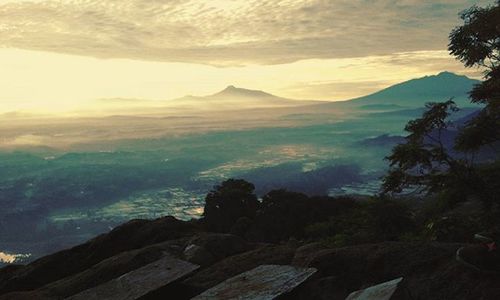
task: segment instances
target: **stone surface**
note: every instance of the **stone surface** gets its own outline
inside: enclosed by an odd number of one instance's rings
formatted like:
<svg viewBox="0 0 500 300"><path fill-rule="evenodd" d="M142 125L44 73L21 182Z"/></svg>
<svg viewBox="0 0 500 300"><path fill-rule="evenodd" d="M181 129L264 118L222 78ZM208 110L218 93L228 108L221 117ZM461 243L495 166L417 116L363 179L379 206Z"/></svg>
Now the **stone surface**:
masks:
<svg viewBox="0 0 500 300"><path fill-rule="evenodd" d="M215 262L230 256L251 250L251 246L245 240L238 236L230 234L212 233L204 233L195 236L189 241L188 245L184 251L185 259L204 266L212 264Z"/></svg>
<svg viewBox="0 0 500 300"><path fill-rule="evenodd" d="M345 300L390 300L394 294L397 289L399 284L403 279L402 277L386 282L361 290L356 291L350 294Z"/></svg>
<svg viewBox="0 0 500 300"><path fill-rule="evenodd" d="M18 267L14 270L0 268L0 295L16 291L32 291L50 283L81 272L108 258L124 252L171 240L180 239L186 237L192 237L194 233L200 231L195 223L178 220L172 217L163 217L155 220L132 220L115 228L110 232L96 237L83 244L41 258L27 265Z"/></svg>
<svg viewBox="0 0 500 300"><path fill-rule="evenodd" d="M189 262L203 266L209 265L217 260L216 259L206 248L193 244L189 244L185 249L183 253L184 259Z"/></svg>
<svg viewBox="0 0 500 300"><path fill-rule="evenodd" d="M227 280L197 296L192 300L223 300L227 299L262 300L271 300L281 295L288 293L301 284L314 274L317 270L313 268L302 268L286 265L263 265L248 271L240 274Z"/></svg>
<svg viewBox="0 0 500 300"><path fill-rule="evenodd" d="M314 254L319 252L328 248L321 243L319 242L314 242L316 243L311 243L298 247L295 253L292 263L292 265L303 267L307 266L310 261L311 257L314 257Z"/></svg>
<svg viewBox="0 0 500 300"><path fill-rule="evenodd" d="M206 290L220 283L225 280L241 273L252 269L264 264L289 265L294 255L295 249L287 246L281 246L267 245L254 250L229 257L218 262L196 273L192 276L184 281L184 283L191 288L201 290Z"/></svg>
<svg viewBox="0 0 500 300"><path fill-rule="evenodd" d="M181 278L190 274L200 267L185 261L174 258L170 256L167 256L162 259L130 272L96 287L84 291L67 299L76 300L98 300L102 299L115 300L129 300L136 299L171 283Z"/></svg>

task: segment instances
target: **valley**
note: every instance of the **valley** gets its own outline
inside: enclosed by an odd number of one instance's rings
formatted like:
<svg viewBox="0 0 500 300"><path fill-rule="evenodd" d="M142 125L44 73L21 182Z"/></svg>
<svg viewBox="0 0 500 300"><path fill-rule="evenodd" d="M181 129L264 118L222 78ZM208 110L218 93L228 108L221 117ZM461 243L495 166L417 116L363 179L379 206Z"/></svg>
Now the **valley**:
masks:
<svg viewBox="0 0 500 300"><path fill-rule="evenodd" d="M133 218L154 218L164 215L171 215L184 220L200 217L203 211L204 195L215 185L227 178L242 178L254 183L259 196L280 188L312 195L335 195L357 194L366 196L377 192L379 180L387 168L384 158L402 138L404 125L411 119L419 116L425 103L429 101L443 101L452 96L465 104L466 92L476 81L448 73L413 80L360 99L331 103L288 100L262 92L229 87L216 95L172 101L169 105L143 107L117 100L99 116L76 115L59 118L18 114L8 114L0 117L0 206L0 252L27 254L14 259L19 262L32 259L80 243ZM454 116L458 119L475 111L477 107L469 105ZM12 262L12 257L4 254L3 263ZM235 110L236 103L243 102L248 104Z"/></svg>

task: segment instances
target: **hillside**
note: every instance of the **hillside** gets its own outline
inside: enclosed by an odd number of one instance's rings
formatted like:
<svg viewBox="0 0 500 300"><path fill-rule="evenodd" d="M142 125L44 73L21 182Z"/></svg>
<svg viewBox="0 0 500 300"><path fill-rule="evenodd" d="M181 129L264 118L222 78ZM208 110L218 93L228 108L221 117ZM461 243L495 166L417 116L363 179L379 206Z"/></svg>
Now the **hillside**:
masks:
<svg viewBox="0 0 500 300"><path fill-rule="evenodd" d="M136 220L120 226L108 234L100 236L84 244L40 259L26 266L10 266L0 270L0 299L62 299L88 290L86 298L92 288L128 274L168 256L202 266L201 268L165 286L150 289L142 299L189 299L236 275L262 265L289 265L300 268L306 267L318 270L316 274L284 298L289 299L344 299L350 292L399 277L405 278L392 299L488 299L492 300L499 296L499 277L479 273L454 261L455 251L463 244L453 243L439 243L385 242L337 248L318 243L288 242L280 244L264 244L249 242L235 235L204 232L196 223L184 222L167 217L151 221ZM145 277L132 278L135 283L147 288L156 276L154 272ZM119 288L107 292L112 293L121 292ZM186 249L198 249L193 252Z"/></svg>
<svg viewBox="0 0 500 300"><path fill-rule="evenodd" d="M395 110L403 108L417 108L422 107L428 102L440 102L445 101L451 98L461 107L474 107L469 100L468 93L474 85L481 81L476 80L449 72L442 72L438 74L410 80L389 87L369 95L345 101L325 104L320 104L320 106L327 107L331 106L350 107L355 107L365 109L372 109Z"/></svg>
<svg viewBox="0 0 500 300"><path fill-rule="evenodd" d="M170 216L149 220L134 219L80 245L38 259L26 265L11 265L0 269L0 299L167 299L186 300L216 288L225 291L219 299L232 299L229 294L241 294L279 288L277 280L284 276L293 276L284 283L288 287L282 297L252 298L257 299L345 299L351 292L397 278L403 279L392 298L408 300L419 299L439 300L444 299L480 299L491 300L500 298L500 277L494 274L477 270L454 259L458 248L471 246L471 235L485 225L479 221L484 212L478 202L469 201L452 209L431 214L425 209L433 200L426 204L413 201L341 197L309 197L303 194L279 190L271 191L259 202L253 191L253 185L242 180L227 180L208 194L203 219L182 221ZM271 271L281 267L289 269L291 273L283 274L263 273L251 276L259 267ZM236 290L227 280L237 284L242 277L251 290ZM314 275L299 279L294 274L311 271ZM299 280L296 285L291 280Z"/></svg>

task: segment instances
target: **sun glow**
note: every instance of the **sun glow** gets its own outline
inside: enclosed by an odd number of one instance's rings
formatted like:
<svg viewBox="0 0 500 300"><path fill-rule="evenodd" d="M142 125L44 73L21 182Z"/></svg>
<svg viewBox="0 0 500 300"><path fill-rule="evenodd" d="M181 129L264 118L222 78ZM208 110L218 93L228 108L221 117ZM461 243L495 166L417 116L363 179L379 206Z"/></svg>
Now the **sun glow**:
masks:
<svg viewBox="0 0 500 300"><path fill-rule="evenodd" d="M262 90L284 97L299 99L330 100L343 100L363 95L404 80L437 72L430 63L421 64L422 61L440 62L439 69L444 63L449 70L462 71L459 64L453 61L445 51L424 51L381 56L345 59L312 59L277 65L252 65L220 68L203 64L155 62L120 59L104 59L44 52L13 49L0 49L0 76L1 80L0 105L0 112L19 111L28 111L40 113L58 113L77 110L98 109L100 104L94 100L109 98L123 98L157 100L166 100L187 95L206 95L214 93L231 84L242 87ZM400 60L416 62L401 64ZM376 72L377 78L372 77Z"/></svg>

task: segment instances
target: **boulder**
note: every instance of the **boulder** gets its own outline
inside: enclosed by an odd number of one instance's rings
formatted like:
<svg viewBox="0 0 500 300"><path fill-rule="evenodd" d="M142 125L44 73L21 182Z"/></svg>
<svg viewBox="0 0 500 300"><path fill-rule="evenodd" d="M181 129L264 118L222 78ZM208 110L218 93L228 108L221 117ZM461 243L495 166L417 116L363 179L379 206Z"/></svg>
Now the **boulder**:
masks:
<svg viewBox="0 0 500 300"><path fill-rule="evenodd" d="M229 257L222 260L198 272L186 280L182 283L194 290L205 290L210 288L229 278L237 275L241 273L252 269L264 264L272 264L285 265L290 263L296 250L287 246L279 246L267 245L251 251Z"/></svg>
<svg viewBox="0 0 500 300"><path fill-rule="evenodd" d="M199 266L173 257L169 255L165 255L160 259L135 270L130 272L90 289L86 290L66 299L71 300L99 300L103 299L112 300L133 300L138 299L146 295L172 283L181 278L195 271Z"/></svg>
<svg viewBox="0 0 500 300"><path fill-rule="evenodd" d="M149 245L190 236L198 229L196 223L177 220L173 217L165 217L154 220L133 220L115 228L111 232L99 236L81 245L43 257L23 267L19 267L14 271L0 269L0 277L7 276L8 280L0 281L0 295L13 291L35 290L46 284L83 271L105 259L126 251L143 248ZM4 272L8 274L2 276Z"/></svg>
<svg viewBox="0 0 500 300"><path fill-rule="evenodd" d="M238 236L230 234L210 233L203 233L190 239L187 246L184 251L184 259L190 262L204 266L212 265L215 262L227 257L247 251L251 249L251 245L246 242L245 240Z"/></svg>
<svg viewBox="0 0 500 300"><path fill-rule="evenodd" d="M311 243L298 247L295 253L292 263L292 265L301 266L306 266L310 263L310 259L315 256L315 253L329 248L322 243L320 242L314 242L316 243Z"/></svg>
<svg viewBox="0 0 500 300"><path fill-rule="evenodd" d="M81 272L53 282L39 288L39 289L27 292L17 292L13 294L10 293L4 296L0 296L0 299L9 299L9 297L18 298L34 299L45 298L49 299L53 298L58 299L65 298L85 290L101 284L155 261L162 257L167 253L176 257L180 257L182 249L187 241L180 238L180 240L169 241L162 243L135 250L127 251L106 259L95 265Z"/></svg>
<svg viewBox="0 0 500 300"><path fill-rule="evenodd" d="M240 299L253 300L272 300L283 296L292 291L298 286L310 278L317 270L313 268L301 268L288 265L262 265L249 271L247 271L229 279L193 298L192 300L211 300L215 299L220 300Z"/></svg>
<svg viewBox="0 0 500 300"><path fill-rule="evenodd" d="M345 300L391 300L391 299L398 288L399 283L404 279L401 277L396 279L373 286L369 287L365 289L352 292Z"/></svg>
<svg viewBox="0 0 500 300"><path fill-rule="evenodd" d="M192 263L197 264L201 266L206 266L211 264L215 262L216 258L204 247L193 244L189 244L185 249L183 253L184 259Z"/></svg>
<svg viewBox="0 0 500 300"><path fill-rule="evenodd" d="M295 291L286 299L344 299L353 291L359 290L397 278L404 277L392 299L427 299L431 300L450 299L500 299L500 276L494 276L469 269L455 261L455 252L462 245L447 243L419 243L385 242L376 244L362 245L316 251L312 251L310 256L305 259L307 267L313 267L318 269L317 275Z"/></svg>

